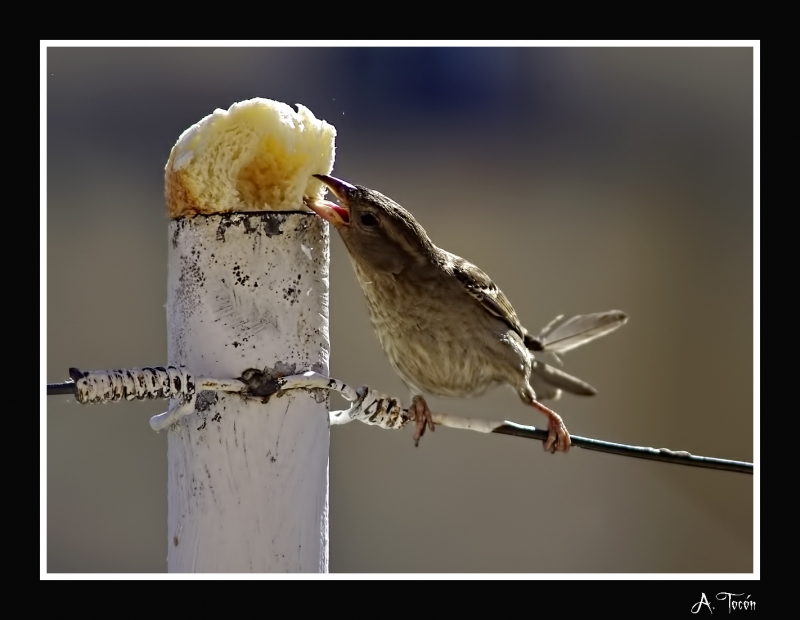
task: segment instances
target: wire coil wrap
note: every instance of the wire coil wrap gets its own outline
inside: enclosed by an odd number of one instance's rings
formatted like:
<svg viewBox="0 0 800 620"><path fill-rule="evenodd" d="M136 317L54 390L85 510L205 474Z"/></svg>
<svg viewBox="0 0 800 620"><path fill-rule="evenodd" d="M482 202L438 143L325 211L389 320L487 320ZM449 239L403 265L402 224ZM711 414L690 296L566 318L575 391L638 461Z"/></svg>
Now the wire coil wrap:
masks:
<svg viewBox="0 0 800 620"><path fill-rule="evenodd" d="M358 420L364 423L378 426L382 428L395 430L403 428L409 421L407 414L403 409L399 401L373 390L366 386L362 386L357 389L359 399L354 402L350 409L344 412L351 420Z"/></svg>
<svg viewBox="0 0 800 620"><path fill-rule="evenodd" d="M194 377L182 366L158 366L140 368L83 372L81 377L75 380L76 398L81 404L113 402L123 400L130 401L134 400L171 398L186 401L192 398L195 393L196 385Z"/></svg>

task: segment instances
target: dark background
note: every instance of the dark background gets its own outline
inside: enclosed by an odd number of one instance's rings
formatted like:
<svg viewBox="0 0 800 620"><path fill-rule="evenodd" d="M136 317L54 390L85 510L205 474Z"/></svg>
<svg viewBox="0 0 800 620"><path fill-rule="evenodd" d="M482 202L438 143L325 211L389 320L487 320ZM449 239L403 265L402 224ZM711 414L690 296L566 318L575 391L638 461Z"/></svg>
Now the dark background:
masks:
<svg viewBox="0 0 800 620"><path fill-rule="evenodd" d="M526 327L535 332L556 315L622 309L631 319L620 331L565 355L566 369L600 389L593 399L566 395L554 405L573 434L741 460L753 460L753 54L751 48L50 48L47 53L47 380L65 380L69 366L92 369L154 365L166 362L165 324L167 228L163 194L163 167L179 133L215 109L256 96L305 105L338 129L335 175L390 195L413 213L437 244L476 263L506 292ZM334 572L753 572L753 477L631 459L574 449L567 455L545 455L539 442L439 428L414 450L409 429L395 433L355 423L330 431L330 570ZM47 570L53 572L157 572L166 570L166 433L152 433L147 420L166 406L154 401L83 407L64 396L47 399ZM366 307L343 245L334 233L331 274L332 375L408 399L372 332ZM511 391L500 389L474 400L431 400L433 410L540 425L544 418L523 406Z"/></svg>

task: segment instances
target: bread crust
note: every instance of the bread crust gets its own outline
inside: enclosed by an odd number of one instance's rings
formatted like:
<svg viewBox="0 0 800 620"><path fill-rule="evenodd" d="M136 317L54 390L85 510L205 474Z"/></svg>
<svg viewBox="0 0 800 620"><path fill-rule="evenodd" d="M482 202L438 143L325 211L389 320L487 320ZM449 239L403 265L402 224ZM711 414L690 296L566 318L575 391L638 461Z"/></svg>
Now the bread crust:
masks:
<svg viewBox="0 0 800 620"><path fill-rule="evenodd" d="M296 110L284 103L262 98L257 98L235 103L227 110L218 109L185 131L172 148L165 170L165 196L168 215L173 219L197 215L229 212L284 211L303 209L303 197L322 199L326 187L312 174L328 174L332 171L335 154L335 128L324 120L317 119L310 110L298 104Z"/></svg>

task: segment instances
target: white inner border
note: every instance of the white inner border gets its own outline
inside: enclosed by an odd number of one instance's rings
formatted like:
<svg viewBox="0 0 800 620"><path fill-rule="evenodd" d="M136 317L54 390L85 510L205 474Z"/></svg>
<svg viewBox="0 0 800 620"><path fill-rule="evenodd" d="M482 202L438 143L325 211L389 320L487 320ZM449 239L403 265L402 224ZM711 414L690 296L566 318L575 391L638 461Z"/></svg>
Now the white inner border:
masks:
<svg viewBox="0 0 800 620"><path fill-rule="evenodd" d="M46 168L47 122L47 49L51 47L387 47L744 47L753 48L753 297L753 406L754 470L753 534L754 548L752 573L635 573L501 574L495 573L479 574L416 573L401 576L414 579L609 580L632 579L653 580L760 580L760 40L754 40L617 40L473 41L469 40L435 41L374 40L370 41L322 40L244 41L96 40L40 40L40 382L40 579L56 580L61 579L206 579L213 577L220 579L360 579L373 580L399 577L399 574L203 574L47 574L47 398L46 394L47 310L47 205Z"/></svg>

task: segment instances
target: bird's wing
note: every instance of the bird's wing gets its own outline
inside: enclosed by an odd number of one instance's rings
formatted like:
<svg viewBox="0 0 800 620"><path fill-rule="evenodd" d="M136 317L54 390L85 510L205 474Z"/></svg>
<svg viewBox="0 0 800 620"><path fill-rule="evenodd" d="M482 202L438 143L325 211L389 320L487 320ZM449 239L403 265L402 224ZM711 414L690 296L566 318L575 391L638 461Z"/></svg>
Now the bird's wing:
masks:
<svg viewBox="0 0 800 620"><path fill-rule="evenodd" d="M486 311L502 320L524 339L526 333L508 299L486 274L476 266L461 258L451 254L452 273L470 295L479 302Z"/></svg>

